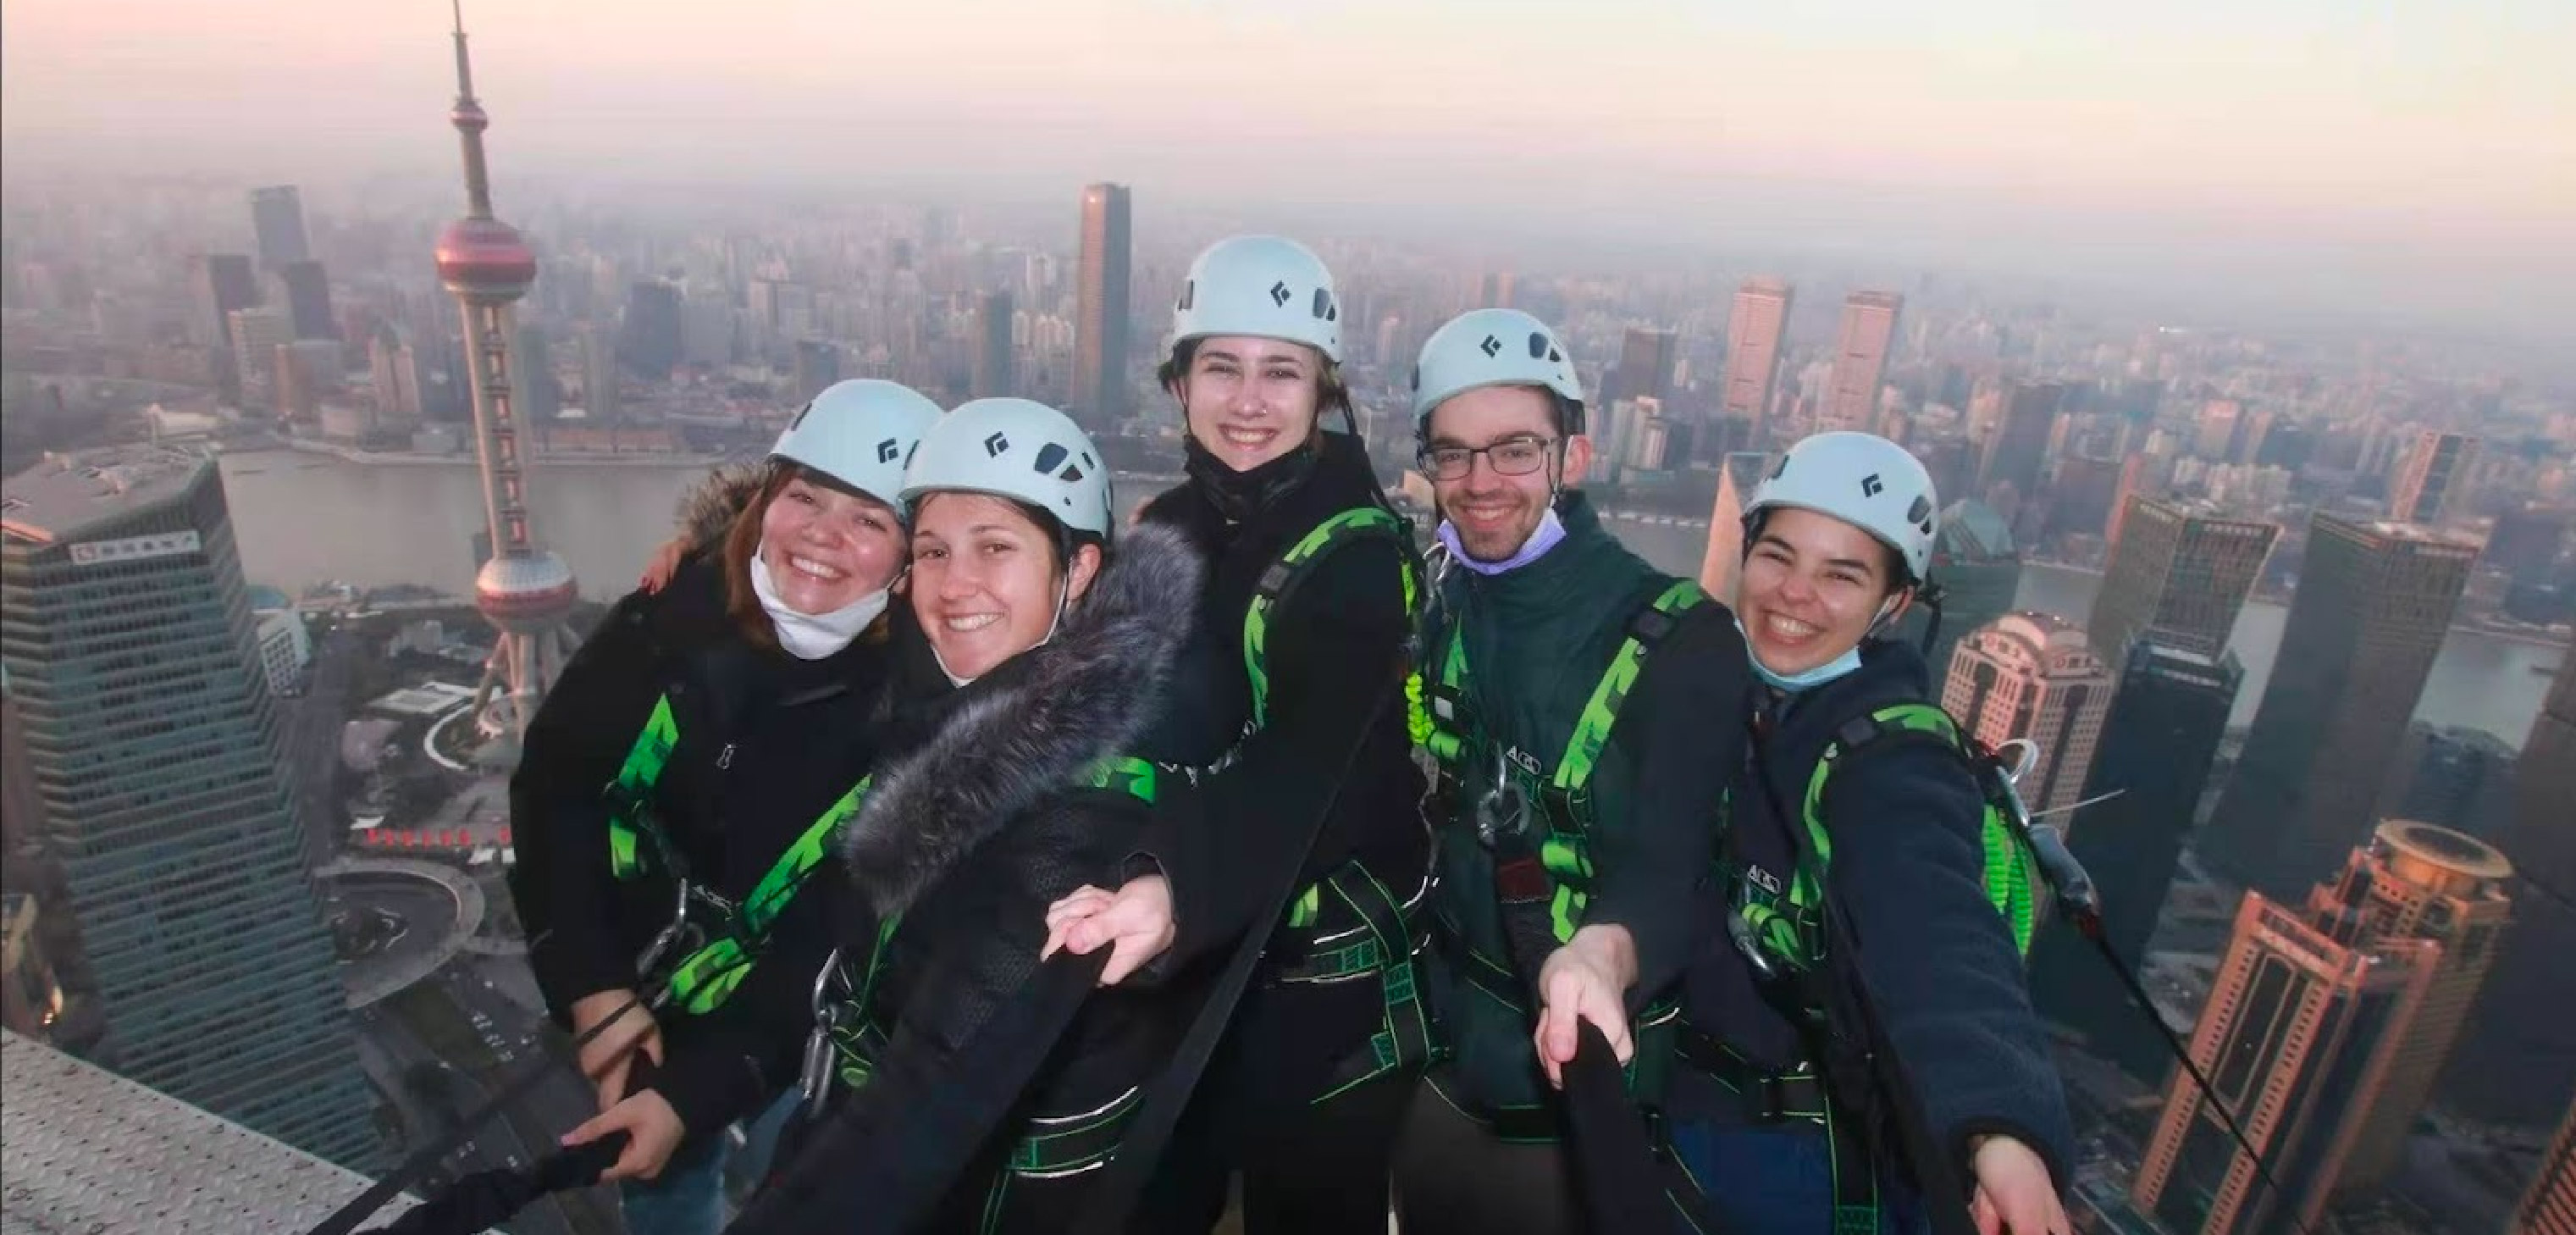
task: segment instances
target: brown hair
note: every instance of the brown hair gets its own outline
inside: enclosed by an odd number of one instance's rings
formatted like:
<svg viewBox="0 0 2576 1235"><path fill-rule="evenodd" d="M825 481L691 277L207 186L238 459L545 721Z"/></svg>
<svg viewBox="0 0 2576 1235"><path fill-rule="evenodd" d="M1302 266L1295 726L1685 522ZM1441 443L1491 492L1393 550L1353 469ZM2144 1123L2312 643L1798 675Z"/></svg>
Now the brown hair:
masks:
<svg viewBox="0 0 2576 1235"><path fill-rule="evenodd" d="M721 544L721 563L725 586L725 610L741 638L764 651L780 651L773 622L762 606L751 580L750 568L761 544L766 509L795 480L849 491L830 478L793 462L772 460L752 502L736 514ZM882 642L886 636L887 618L881 614L859 638L862 642Z"/></svg>
<svg viewBox="0 0 2576 1235"><path fill-rule="evenodd" d="M1338 363L1310 344L1298 344L1313 353L1320 366L1315 377L1316 397L1316 424L1311 432L1321 432L1324 415L1336 411L1348 414L1354 413L1348 386ZM1188 339L1175 344L1170 355L1159 365L1156 374L1158 384L1178 398L1178 386L1188 373L1202 339Z"/></svg>

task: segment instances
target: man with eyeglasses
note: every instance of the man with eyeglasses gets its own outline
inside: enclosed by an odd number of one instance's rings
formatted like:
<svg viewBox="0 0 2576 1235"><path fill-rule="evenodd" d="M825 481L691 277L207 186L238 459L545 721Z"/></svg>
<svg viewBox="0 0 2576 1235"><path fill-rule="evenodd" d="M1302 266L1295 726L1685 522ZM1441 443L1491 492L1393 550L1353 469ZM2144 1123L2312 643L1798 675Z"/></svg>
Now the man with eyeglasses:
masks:
<svg viewBox="0 0 2576 1235"><path fill-rule="evenodd" d="M1582 1228L1563 1153L1563 1114L1553 1092L1588 1020L1632 1068L1631 1094L1650 1105L1670 1049L1671 988L1691 953L1695 886L1707 872L1728 773L1741 762L1750 687L1749 660L1731 614L1689 582L1659 573L1612 538L1575 488L1593 454L1583 430L1583 394L1567 350L1546 325L1516 310L1476 310L1451 321L1427 340L1412 378L1420 464L1436 492L1442 549L1417 665L1425 711L1415 735L1440 764L1438 852L1424 983L1448 1048L1413 1109L1397 1162L1398 1212L1407 1235L1454 1231L1555 1232Z"/></svg>

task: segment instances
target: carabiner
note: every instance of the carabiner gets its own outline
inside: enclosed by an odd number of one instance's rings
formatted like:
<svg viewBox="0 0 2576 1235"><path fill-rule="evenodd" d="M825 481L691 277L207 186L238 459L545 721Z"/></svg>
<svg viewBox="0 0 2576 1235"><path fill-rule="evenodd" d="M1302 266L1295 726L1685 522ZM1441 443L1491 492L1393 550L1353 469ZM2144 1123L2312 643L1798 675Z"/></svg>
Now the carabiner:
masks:
<svg viewBox="0 0 2576 1235"><path fill-rule="evenodd" d="M671 922L662 929L635 962L638 975L649 979L660 965L672 952L687 932L691 890L687 880L677 880L676 901Z"/></svg>
<svg viewBox="0 0 2576 1235"><path fill-rule="evenodd" d="M1753 968L1762 980L1769 981L1778 978L1776 967L1761 945L1758 936L1740 908L1729 910L1726 921L1727 932L1733 945Z"/></svg>

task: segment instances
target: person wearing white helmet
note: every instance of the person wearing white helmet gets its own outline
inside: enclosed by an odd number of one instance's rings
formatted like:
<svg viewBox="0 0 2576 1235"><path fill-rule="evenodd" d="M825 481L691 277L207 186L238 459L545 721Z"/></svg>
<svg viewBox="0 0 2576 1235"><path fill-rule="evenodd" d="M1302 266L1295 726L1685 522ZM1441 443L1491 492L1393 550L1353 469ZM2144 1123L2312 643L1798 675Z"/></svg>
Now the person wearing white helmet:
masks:
<svg viewBox="0 0 2576 1235"><path fill-rule="evenodd" d="M1044 959L1046 906L1082 885L1112 883L1134 858L1165 778L1129 752L1152 718L1189 625L1203 564L1180 535L1153 526L1129 531L1112 547L1110 474L1094 443L1063 413L1029 400L998 398L963 403L928 433L906 471L903 495L912 508L908 605L930 655L903 663L881 702L887 720L873 787L836 843L859 893L841 927L840 968L816 996L817 1098L838 1108L744 1222L752 1231L843 1230L998 1232L1060 1230L1082 1202L1178 1030L1168 995L1130 983L1092 993L1020 1076L989 1045L1023 1031L1024 996ZM938 1128L971 1128L970 1146L940 1139Z"/></svg>
<svg viewBox="0 0 2576 1235"><path fill-rule="evenodd" d="M578 1052L603 1113L575 1134L583 1141L616 1129L634 1136L609 1176L622 1184L628 1229L639 1235L711 1235L722 1223L729 1126L766 1108L796 1080L798 1035L790 1029L832 940L825 894L801 895L757 924L732 911L871 765L868 707L888 674L888 606L906 557L901 465L940 412L933 402L892 382L843 382L803 409L758 471L719 476L688 504L685 545L666 581L620 600L569 664L533 722L510 792L518 861L510 889L532 942L531 965L554 1016L577 1035L608 1024ZM683 904L702 945L734 937L726 965L673 945L637 966ZM632 1005L668 982L675 997L656 1012Z"/></svg>
<svg viewBox="0 0 2576 1235"><path fill-rule="evenodd" d="M1268 936L1264 961L1140 1205L1138 1231L1204 1233L1218 1225L1239 1172L1242 1228L1253 1235L1364 1229L1384 1223L1391 1144L1431 1040L1413 974L1411 909L1428 879L1428 838L1400 695L1416 577L1409 527L1390 507L1356 434L1341 371L1342 312L1325 264L1295 241L1260 235L1219 240L1194 260L1174 307L1171 351L1160 372L1185 426L1188 481L1151 501L1140 520L1182 532L1211 559L1207 583L1196 599L1201 624L1151 746L1153 757L1201 769L1193 811L1165 811L1153 846L1161 867L1112 891L1088 887L1050 910L1054 935L1078 953L1114 945L1113 977L1160 953L1162 966L1187 966L1259 929ZM1309 881L1279 917L1259 922L1282 869L1305 871Z"/></svg>
<svg viewBox="0 0 2576 1235"><path fill-rule="evenodd" d="M1704 875L1751 684L1743 642L1726 609L1688 582L1657 571L1611 538L1574 482L1592 457L1572 355L1553 330L1525 313L1487 308L1451 320L1426 341L1413 377L1419 460L1443 515L1437 534L1447 557L1418 671L1429 713L1420 738L1439 764L1442 809L1425 984L1445 1031L1448 1058L1433 1067L1403 1136L1395 1188L1406 1233L1579 1230L1556 1087L1590 1023L1622 1059L1638 1061L1634 1098L1652 1102L1671 987L1691 953L1695 886Z"/></svg>
<svg viewBox="0 0 2576 1235"><path fill-rule="evenodd" d="M2006 897L2019 868L2017 842L1990 820L1987 797L1914 647L1887 636L1929 585L1939 506L1928 471L1900 445L1866 433L1832 432L1796 444L1748 501L1738 610L1758 677L1756 744L1735 780L1703 949L1686 977L1680 1057L1666 1103L1673 1146L1723 1230L1917 1230L1933 1193L1897 1182L1947 1172L1981 1232L2040 1235L2071 1230L2056 1191L2072 1163L2071 1131L2058 1078L2026 990ZM1918 1111L1922 1137L1872 1139L1859 1133ZM1902 1065L1904 1095L1852 1054L1861 1048ZM1827 900L1861 948L1831 946ZM1863 1002L1874 1007L1886 1039L1869 1040ZM1948 1161L1926 1164L1908 1150L1926 1145Z"/></svg>

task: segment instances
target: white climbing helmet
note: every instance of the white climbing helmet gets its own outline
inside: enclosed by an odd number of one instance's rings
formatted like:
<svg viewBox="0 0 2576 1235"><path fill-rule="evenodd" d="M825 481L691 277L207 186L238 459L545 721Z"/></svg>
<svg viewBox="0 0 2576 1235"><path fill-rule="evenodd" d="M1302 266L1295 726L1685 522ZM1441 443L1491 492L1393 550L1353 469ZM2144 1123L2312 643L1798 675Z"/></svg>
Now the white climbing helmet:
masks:
<svg viewBox="0 0 2576 1235"><path fill-rule="evenodd" d="M901 497L912 503L933 492L952 491L980 493L1017 500L1046 511L1070 530L1109 539L1113 525L1111 485L1108 470L1092 440L1066 414L1036 401L1014 398L990 398L968 401L947 414L926 433L904 474Z"/></svg>
<svg viewBox="0 0 2576 1235"><path fill-rule="evenodd" d="M1546 388L1578 408L1585 399L1569 353L1551 329L1531 315L1512 309L1479 309L1455 317L1435 331L1422 347L1412 377L1413 413L1419 430L1439 404L1464 391L1497 385L1528 385Z"/></svg>
<svg viewBox="0 0 2576 1235"><path fill-rule="evenodd" d="M841 381L821 391L801 409L775 443L770 455L808 467L904 512L902 496L904 469L924 435L942 416L936 403L908 387L882 379Z"/></svg>
<svg viewBox="0 0 2576 1235"><path fill-rule="evenodd" d="M1881 436L1839 430L1810 436L1791 446L1743 508L1748 529L1766 508L1793 507L1811 510L1856 526L1899 552L1915 584L1926 580L1938 532L1938 502L1932 479L1923 464L1903 447Z"/></svg>
<svg viewBox="0 0 2576 1235"><path fill-rule="evenodd" d="M1248 235L1223 239L1200 253L1191 266L1174 308L1172 344L1222 335L1278 339L1312 346L1336 364L1342 359L1338 302L1329 270L1315 254L1297 242L1276 236Z"/></svg>

